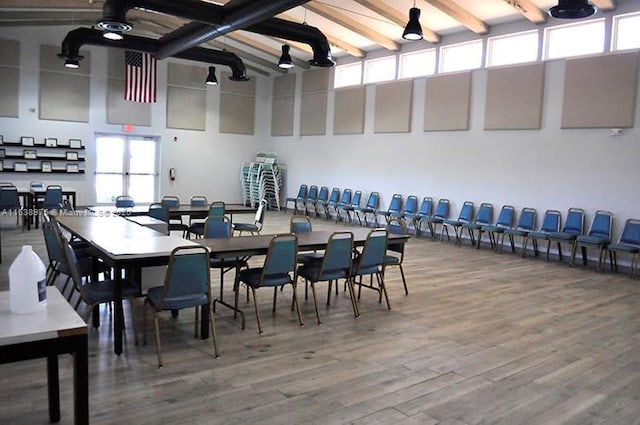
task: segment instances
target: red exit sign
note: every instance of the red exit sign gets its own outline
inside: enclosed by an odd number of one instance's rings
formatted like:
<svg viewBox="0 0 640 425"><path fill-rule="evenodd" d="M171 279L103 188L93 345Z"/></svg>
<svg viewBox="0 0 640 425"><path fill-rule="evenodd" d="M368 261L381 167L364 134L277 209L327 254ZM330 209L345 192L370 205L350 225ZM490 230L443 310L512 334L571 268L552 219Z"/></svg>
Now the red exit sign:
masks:
<svg viewBox="0 0 640 425"><path fill-rule="evenodd" d="M123 131L127 133L131 133L135 131L135 126L131 124L124 124L122 128L123 128Z"/></svg>

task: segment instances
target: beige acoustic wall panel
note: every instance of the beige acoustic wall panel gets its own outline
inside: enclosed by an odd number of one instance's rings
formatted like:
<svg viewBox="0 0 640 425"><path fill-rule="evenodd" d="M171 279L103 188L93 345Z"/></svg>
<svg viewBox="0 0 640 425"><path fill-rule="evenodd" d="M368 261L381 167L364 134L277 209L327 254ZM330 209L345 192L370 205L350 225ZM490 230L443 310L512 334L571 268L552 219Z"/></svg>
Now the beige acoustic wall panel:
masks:
<svg viewBox="0 0 640 425"><path fill-rule="evenodd" d="M226 93L222 93L220 101L220 132L224 133L253 135L255 130L254 128L255 118L255 97L251 96L240 96Z"/></svg>
<svg viewBox="0 0 640 425"><path fill-rule="evenodd" d="M544 63L535 63L535 64L489 69L487 75L485 114L485 130L513 129L540 129L544 86Z"/></svg>
<svg viewBox="0 0 640 425"><path fill-rule="evenodd" d="M302 92L307 93L320 91L324 91L328 90L329 84L329 68L324 68L316 70L304 72L303 76L302 85Z"/></svg>
<svg viewBox="0 0 640 425"><path fill-rule="evenodd" d="M273 98L281 97L290 96L295 96L296 74L292 73L274 78L273 83Z"/></svg>
<svg viewBox="0 0 640 425"><path fill-rule="evenodd" d="M562 128L593 128L634 127L634 122L638 75L638 52L609 55L571 60L566 60L562 119Z"/></svg>
<svg viewBox="0 0 640 425"><path fill-rule="evenodd" d="M424 131L469 130L470 101L471 89L471 72L464 73L438 76L427 78L426 83L424 117Z"/></svg>
<svg viewBox="0 0 640 425"><path fill-rule="evenodd" d="M326 134L327 108L327 91L319 91L321 92L306 93L302 95L301 103L300 134L304 136L311 135L322 135Z"/></svg>
<svg viewBox="0 0 640 425"><path fill-rule="evenodd" d="M231 93L241 95L251 96L255 96L256 84L253 78L247 81L233 81L228 78L233 74L226 72L222 72L219 80L221 92L226 93Z"/></svg>
<svg viewBox="0 0 640 425"><path fill-rule="evenodd" d="M0 116L7 117L19 117L19 67L20 45L18 41L0 39Z"/></svg>
<svg viewBox="0 0 640 425"><path fill-rule="evenodd" d="M199 89L203 89L208 72L207 68L175 63L168 63L168 69L167 84L175 86L189 87Z"/></svg>
<svg viewBox="0 0 640 425"><path fill-rule="evenodd" d="M194 130L205 131L206 94L206 90L199 90L188 88L171 86L167 86L167 128Z"/></svg>
<svg viewBox="0 0 640 425"><path fill-rule="evenodd" d="M378 84L376 87L375 106L374 125L374 133L410 132L411 128L411 118L413 87L413 80L406 80L384 84Z"/></svg>
<svg viewBox="0 0 640 425"><path fill-rule="evenodd" d="M295 92L296 74L287 74L273 79L273 93L271 113L271 136L293 136L293 131Z"/></svg>
<svg viewBox="0 0 640 425"><path fill-rule="evenodd" d="M83 122L88 122L89 118L90 80L89 76L68 74L55 72L40 71L40 95L39 118L45 120L53 120Z"/></svg>
<svg viewBox="0 0 640 425"><path fill-rule="evenodd" d="M108 78L112 79L125 80L125 50L121 49L108 49Z"/></svg>
<svg viewBox="0 0 640 425"><path fill-rule="evenodd" d="M127 101L124 98L124 80L109 79L107 86L107 124L132 124L140 126L151 126L151 103L142 103Z"/></svg>
<svg viewBox="0 0 640 425"><path fill-rule="evenodd" d="M333 134L364 134L365 107L366 91L365 86L358 86L353 88L337 89L335 92L334 119L333 128Z"/></svg>
<svg viewBox="0 0 640 425"><path fill-rule="evenodd" d="M295 98L291 95L286 97L272 98L272 109L271 132L271 136L293 136L294 104Z"/></svg>

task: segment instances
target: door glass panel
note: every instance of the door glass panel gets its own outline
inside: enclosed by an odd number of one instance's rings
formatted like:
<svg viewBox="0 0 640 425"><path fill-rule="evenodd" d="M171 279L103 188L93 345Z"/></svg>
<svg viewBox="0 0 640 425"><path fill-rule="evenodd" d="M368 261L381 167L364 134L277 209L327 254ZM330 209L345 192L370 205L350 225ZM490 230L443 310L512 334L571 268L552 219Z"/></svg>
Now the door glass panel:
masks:
<svg viewBox="0 0 640 425"><path fill-rule="evenodd" d="M129 152L129 169L130 173L142 173L151 174L155 173L155 163L156 145L154 141L148 140L134 140L136 139L130 141Z"/></svg>
<svg viewBox="0 0 640 425"><path fill-rule="evenodd" d="M129 195L132 196L137 204L153 203L154 199L154 192L155 176L152 174L148 175L129 175Z"/></svg>
<svg viewBox="0 0 640 425"><path fill-rule="evenodd" d="M124 170L124 149L125 143L122 138L110 137L101 137L97 139L96 148L96 172L111 172L122 173Z"/></svg>
<svg viewBox="0 0 640 425"><path fill-rule="evenodd" d="M121 195L123 184L123 174L96 174L95 178L96 190L96 203L114 203L117 196Z"/></svg>

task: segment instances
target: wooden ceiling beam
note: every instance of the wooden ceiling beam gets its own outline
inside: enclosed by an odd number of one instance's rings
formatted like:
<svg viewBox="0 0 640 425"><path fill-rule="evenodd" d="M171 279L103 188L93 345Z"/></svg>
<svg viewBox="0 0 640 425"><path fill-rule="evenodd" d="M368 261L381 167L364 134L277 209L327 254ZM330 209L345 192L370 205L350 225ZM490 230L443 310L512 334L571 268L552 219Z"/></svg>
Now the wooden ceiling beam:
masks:
<svg viewBox="0 0 640 425"><path fill-rule="evenodd" d="M353 0L383 17L393 23L403 28L404 28L408 20L408 10L406 14L380 0ZM424 39L431 43L439 43L441 39L440 35L428 28L423 24L421 23Z"/></svg>
<svg viewBox="0 0 640 425"><path fill-rule="evenodd" d="M389 50L394 51L400 50L400 45L393 40L375 31L370 27L339 12L327 5L320 3L311 2L303 4L303 7L310 11L326 18L360 35Z"/></svg>
<svg viewBox="0 0 640 425"><path fill-rule="evenodd" d="M425 0L425 1L443 12L459 22L462 25L477 34L485 34L489 32L489 26L484 22L456 3L452 0Z"/></svg>
<svg viewBox="0 0 640 425"><path fill-rule="evenodd" d="M591 0L591 4L592 3L602 10L611 10L616 9L617 5L615 0Z"/></svg>
<svg viewBox="0 0 640 425"><path fill-rule="evenodd" d="M280 50L267 45L240 33L236 31L237 32L225 35L230 39L262 52L270 56L274 57L276 61L277 61L281 54ZM295 66L307 69L311 66L305 61L299 58L292 54L292 59Z"/></svg>
<svg viewBox="0 0 640 425"><path fill-rule="evenodd" d="M519 12L527 19L533 23L537 24L541 24L547 22L548 14L537 6L537 5L530 0L502 0L516 9Z"/></svg>

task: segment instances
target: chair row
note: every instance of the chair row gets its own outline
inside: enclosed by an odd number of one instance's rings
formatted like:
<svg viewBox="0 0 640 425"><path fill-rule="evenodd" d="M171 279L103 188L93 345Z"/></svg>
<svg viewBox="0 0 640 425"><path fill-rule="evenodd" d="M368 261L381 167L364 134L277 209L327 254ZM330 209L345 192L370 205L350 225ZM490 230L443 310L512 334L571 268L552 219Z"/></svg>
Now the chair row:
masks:
<svg viewBox="0 0 640 425"><path fill-rule="evenodd" d="M473 201L464 201L457 218L449 218L449 199L440 199L435 205L433 198L426 196L420 202L416 196L410 195L406 199L400 194L393 195L386 210L378 209L380 196L378 192L371 192L365 205L361 207L362 192L357 190L352 194L350 189L344 189L340 196L340 189L334 188L329 194L328 187L309 186L302 184L296 197L288 199L287 203L294 202L294 212L314 213L319 217L330 218L333 210L336 222L342 220L352 223L357 219L360 226L379 225L378 217L382 217L387 226L397 224L405 234L411 224L417 237L427 229L434 239L437 234L437 226L440 225L440 241L446 236L449 241L451 231L458 245L462 244L463 237L467 237L473 246L480 248L483 235L486 235L492 248L501 253L506 235L513 252L515 252L515 237L521 237L523 256L530 241L537 256L539 252L538 242L546 242L546 257L548 261L551 245L557 245L558 259L563 260L562 245L570 245L570 266L575 264L576 254L580 252L583 264L587 264L587 248L598 249L597 269L601 270L608 252L611 269L617 272L617 253L631 254L630 268L633 275L637 272L640 249L640 219L628 219L618 241L614 244L611 236L613 217L611 211L597 210L589 227L585 230L585 212L579 208L570 208L562 225L562 214L556 210L546 210L541 226L537 228L537 210L527 207L523 208L517 222L515 207L508 205L503 205L494 223L494 206L490 203L481 203L476 214Z"/></svg>

